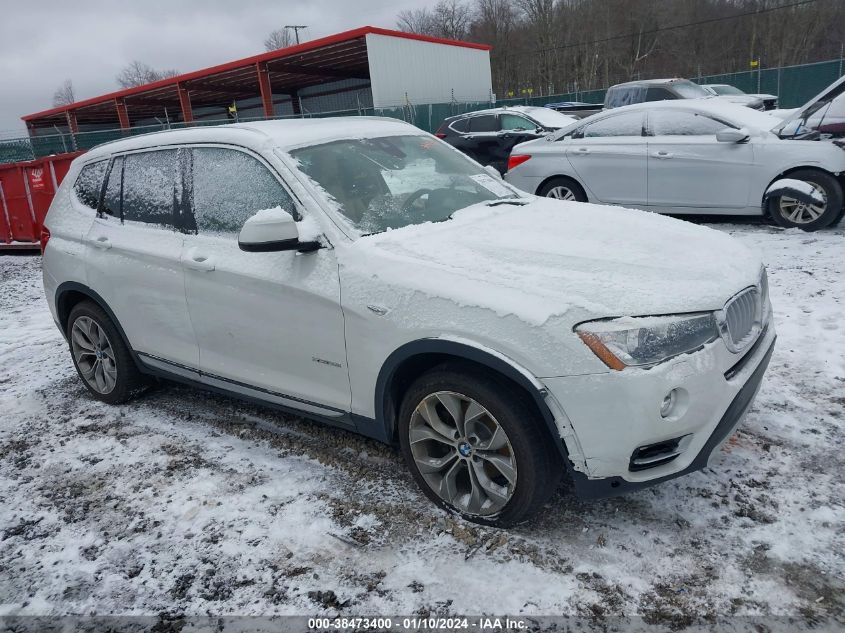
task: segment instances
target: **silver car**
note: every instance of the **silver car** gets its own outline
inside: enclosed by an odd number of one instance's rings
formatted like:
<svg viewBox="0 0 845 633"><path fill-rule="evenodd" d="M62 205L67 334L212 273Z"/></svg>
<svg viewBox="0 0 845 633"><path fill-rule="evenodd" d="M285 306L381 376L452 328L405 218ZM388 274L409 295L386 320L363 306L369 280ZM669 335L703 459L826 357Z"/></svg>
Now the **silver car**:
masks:
<svg viewBox="0 0 845 633"><path fill-rule="evenodd" d="M781 138L770 130L783 124L782 120L742 106L710 100L679 100L631 105L596 114L571 125L548 137L516 146L510 155L506 180L524 191L554 198L612 204L674 214L768 215L781 226L815 230L837 223L842 216L845 163L845 149L833 143ZM823 203L813 204L784 195L763 199L771 183L784 177L809 183Z"/></svg>

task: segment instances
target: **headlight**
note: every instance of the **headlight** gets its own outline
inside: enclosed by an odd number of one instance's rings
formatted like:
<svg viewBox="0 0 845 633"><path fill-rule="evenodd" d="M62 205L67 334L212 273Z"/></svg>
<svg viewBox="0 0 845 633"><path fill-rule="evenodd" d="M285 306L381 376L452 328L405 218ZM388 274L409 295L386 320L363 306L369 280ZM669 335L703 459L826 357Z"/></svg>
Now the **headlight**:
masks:
<svg viewBox="0 0 845 633"><path fill-rule="evenodd" d="M586 322L574 328L579 336L592 351L611 369L621 370L628 366L649 367L683 353L694 351L704 345L717 339L719 335L713 313L697 313L699 314L653 317L623 318Z"/></svg>

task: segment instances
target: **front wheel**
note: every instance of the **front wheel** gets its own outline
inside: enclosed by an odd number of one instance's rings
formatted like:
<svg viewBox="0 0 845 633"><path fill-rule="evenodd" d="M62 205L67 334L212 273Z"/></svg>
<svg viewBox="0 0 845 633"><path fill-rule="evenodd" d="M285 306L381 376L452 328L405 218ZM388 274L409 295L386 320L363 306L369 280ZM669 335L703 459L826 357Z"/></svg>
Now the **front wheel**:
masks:
<svg viewBox="0 0 845 633"><path fill-rule="evenodd" d="M473 522L502 527L523 521L536 512L554 491L562 473L559 454L555 452L528 397L506 381L461 364L444 364L424 374L408 389L400 411L399 430L402 453L416 482L427 496L438 505L457 513Z"/></svg>
<svg viewBox="0 0 845 633"><path fill-rule="evenodd" d="M826 227L836 222L840 218L843 207L843 192L842 187L836 178L824 172L810 169L805 169L788 174L788 178L799 180L810 184L813 188L824 200L824 204L811 204L786 196L780 196L772 198L768 201L767 210L772 219L779 225L786 228L799 228L806 231L815 231Z"/></svg>

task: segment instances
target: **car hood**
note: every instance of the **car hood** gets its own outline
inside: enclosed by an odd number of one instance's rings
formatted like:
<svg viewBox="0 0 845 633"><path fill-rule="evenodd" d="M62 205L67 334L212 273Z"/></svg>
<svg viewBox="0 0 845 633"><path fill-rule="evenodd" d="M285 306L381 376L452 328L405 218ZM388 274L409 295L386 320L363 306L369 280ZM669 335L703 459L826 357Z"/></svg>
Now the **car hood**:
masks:
<svg viewBox="0 0 845 633"><path fill-rule="evenodd" d="M401 301L403 293L421 292L430 296L445 298L464 306L479 306L493 310L501 316L514 315L537 326L556 316L565 316L573 323L589 318L666 314L719 309L736 292L758 281L761 265L759 257L724 233L647 212L590 204L531 197L525 206L502 204L491 207L481 204L456 212L451 220L411 226L361 238L341 255L341 274L363 280L388 303Z"/></svg>

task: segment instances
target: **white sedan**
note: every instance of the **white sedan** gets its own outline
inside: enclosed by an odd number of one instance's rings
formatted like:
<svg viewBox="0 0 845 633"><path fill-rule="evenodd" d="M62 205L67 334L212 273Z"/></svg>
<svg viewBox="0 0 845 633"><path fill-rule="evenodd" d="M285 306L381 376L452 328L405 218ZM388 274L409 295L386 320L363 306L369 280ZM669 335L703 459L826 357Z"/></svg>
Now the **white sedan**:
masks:
<svg viewBox="0 0 845 633"><path fill-rule="evenodd" d="M577 122L548 137L516 146L510 156L506 180L523 190L547 197L621 205L672 214L770 215L780 226L816 230L838 222L843 213L843 186L845 182L845 149L833 143L779 138L771 129L783 125L783 120L738 105L698 100L641 103L600 113ZM763 200L770 184L783 177L808 182L823 200L823 204L813 204L783 195Z"/></svg>

